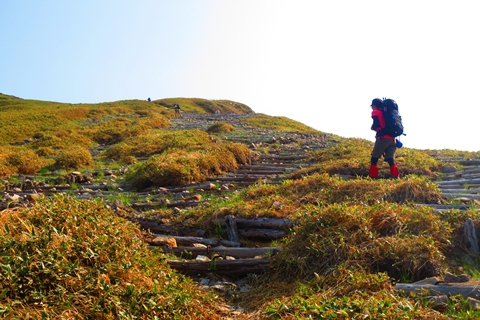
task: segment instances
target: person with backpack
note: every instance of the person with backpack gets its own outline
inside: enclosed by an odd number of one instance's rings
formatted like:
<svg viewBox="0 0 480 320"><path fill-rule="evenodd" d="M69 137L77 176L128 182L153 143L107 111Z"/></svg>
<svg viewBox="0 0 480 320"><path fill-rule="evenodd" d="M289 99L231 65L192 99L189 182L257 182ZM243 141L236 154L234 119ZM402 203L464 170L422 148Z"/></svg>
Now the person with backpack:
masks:
<svg viewBox="0 0 480 320"><path fill-rule="evenodd" d="M399 135L403 133L403 127L399 130L392 129L393 125L391 123L395 121L390 119L394 117L392 116L392 112L387 112L387 103L390 108L397 108L396 113L398 116L398 107L394 101L390 99L387 99L393 101L393 107L391 105L390 101L374 98L371 105L372 109L372 115L373 123L370 129L376 132L374 147L371 156L371 163L369 171L369 176L372 178L378 178L379 170L377 163L380 158L385 154L385 160L390 166L390 171L391 177L395 179L399 178L399 171L394 159L395 153L397 148L396 139L397 134ZM385 116L389 117L387 120ZM397 133L402 130L400 134ZM401 117L400 119L400 125L401 123Z"/></svg>
<svg viewBox="0 0 480 320"><path fill-rule="evenodd" d="M183 118L183 117L180 106L177 104L175 104L174 107L175 113L175 117Z"/></svg>

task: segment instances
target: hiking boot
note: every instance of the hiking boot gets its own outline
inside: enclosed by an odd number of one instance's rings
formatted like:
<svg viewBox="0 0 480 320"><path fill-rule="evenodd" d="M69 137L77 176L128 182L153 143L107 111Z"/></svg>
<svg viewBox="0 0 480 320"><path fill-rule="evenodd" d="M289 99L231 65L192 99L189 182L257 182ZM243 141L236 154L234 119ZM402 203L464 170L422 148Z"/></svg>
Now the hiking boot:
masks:
<svg viewBox="0 0 480 320"><path fill-rule="evenodd" d="M391 178L394 179L398 179L399 177L399 172L398 168L396 164L392 164L394 165L390 166L390 170Z"/></svg>
<svg viewBox="0 0 480 320"><path fill-rule="evenodd" d="M374 179L378 178L379 170L378 166L372 164L370 167L369 173L369 177Z"/></svg>

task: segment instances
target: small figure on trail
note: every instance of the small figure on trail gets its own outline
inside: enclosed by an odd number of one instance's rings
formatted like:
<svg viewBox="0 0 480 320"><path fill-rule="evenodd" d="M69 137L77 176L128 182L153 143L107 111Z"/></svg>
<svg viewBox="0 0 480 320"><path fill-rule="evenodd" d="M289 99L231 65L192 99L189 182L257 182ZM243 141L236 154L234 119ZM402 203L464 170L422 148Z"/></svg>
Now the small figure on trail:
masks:
<svg viewBox="0 0 480 320"><path fill-rule="evenodd" d="M175 104L174 107L175 113L175 117L178 117L183 118L183 117L180 106L177 104Z"/></svg>
<svg viewBox="0 0 480 320"><path fill-rule="evenodd" d="M150 97L146 100L149 102L151 102L151 98Z"/></svg>
<svg viewBox="0 0 480 320"><path fill-rule="evenodd" d="M378 178L379 170L377 165L378 161L384 154L385 160L390 166L390 171L391 177L395 179L399 178L399 173L398 168L394 161L394 156L397 148L395 136L390 135L385 133L386 123L385 118L383 113L384 103L380 98L374 98L371 105L372 109L372 115L373 123L370 129L376 131L376 139L371 156L371 163L369 173L370 178Z"/></svg>

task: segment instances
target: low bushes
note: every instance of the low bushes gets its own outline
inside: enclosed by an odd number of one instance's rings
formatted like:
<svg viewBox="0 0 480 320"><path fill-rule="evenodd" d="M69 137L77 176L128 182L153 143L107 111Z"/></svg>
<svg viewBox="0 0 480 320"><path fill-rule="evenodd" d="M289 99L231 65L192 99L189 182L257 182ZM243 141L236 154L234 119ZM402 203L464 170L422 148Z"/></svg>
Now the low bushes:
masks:
<svg viewBox="0 0 480 320"><path fill-rule="evenodd" d="M171 149L177 149L191 151L201 150L216 144L210 138L208 134L200 130L163 131L152 130L139 135L131 137L108 148L101 156L105 158L122 162L124 158L135 157L148 157L155 154L160 154L165 151Z"/></svg>
<svg viewBox="0 0 480 320"><path fill-rule="evenodd" d="M241 160L248 160L246 156L249 151L246 146L238 145L236 150L241 152L236 153L232 152L233 148L227 142L214 147L211 146L204 150L194 151L188 151L175 149L171 149L161 154L152 156L147 160L137 164L127 176L127 181L131 188L136 189L141 189L152 186L165 186L180 185L205 180L207 177L217 175L237 169L239 163L246 163Z"/></svg>
<svg viewBox="0 0 480 320"><path fill-rule="evenodd" d="M221 122L217 122L209 127L206 131L206 132L211 133L227 133L231 132L235 130L235 127L232 125L227 123Z"/></svg>
<svg viewBox="0 0 480 320"><path fill-rule="evenodd" d="M422 203L440 203L444 202L439 191L437 186L432 182L420 177L413 176L398 180L387 180L381 179L377 180L363 179L344 180L336 176L330 176L327 174L316 174L297 180L291 180L277 187L273 188L265 186L249 189L247 193L248 198L253 200L262 197L266 197L273 194L290 199L295 199L301 203L309 203L316 204L323 203L327 204L340 203L363 203L372 205L384 201L400 203L409 203L413 202Z"/></svg>
<svg viewBox="0 0 480 320"><path fill-rule="evenodd" d="M89 166L93 164L93 159L91 154L89 150L85 148L80 146L76 146L62 150L57 154L54 166L58 169L66 169L64 170L72 169L76 169Z"/></svg>
<svg viewBox="0 0 480 320"><path fill-rule="evenodd" d="M241 297L244 306L261 311L263 319L296 319L313 317L347 319L376 317L388 319L448 319L410 297L398 293L392 285L394 281L410 282L443 274L446 266L445 255L452 247L453 228L439 215L435 214L431 208L383 202L372 205L361 204L359 200L356 204L346 203L315 205L308 204L297 206L296 225L282 242L283 250L274 257L267 273L254 278L254 289ZM267 197L276 197L280 188L271 188L274 193ZM256 201L268 203L264 197Z"/></svg>
<svg viewBox="0 0 480 320"><path fill-rule="evenodd" d="M35 174L41 169L46 166L52 163L52 160L48 160L36 154L32 151L21 147L5 147L0 152L0 178L7 178L13 174L29 174L27 175Z"/></svg>
<svg viewBox="0 0 480 320"><path fill-rule="evenodd" d="M6 209L0 216L0 317L23 319L181 319L189 318L202 319L219 319L225 316L219 308L224 304L212 293L200 291L192 281L172 271L166 264L162 254L151 250L139 239L141 235L138 228L106 209L104 203L78 200L64 196L59 196L52 199L42 199L30 208Z"/></svg>
<svg viewBox="0 0 480 320"><path fill-rule="evenodd" d="M324 173L357 176L368 176L370 164L371 154L373 147L373 143L363 139L343 139L342 142L327 149L312 153L310 160L318 163L315 166L298 171L292 174L292 179L315 173ZM434 176L433 172L437 171L442 167L442 163L436 160L425 152L413 149L405 148L399 148L396 153L395 160L399 167L400 173L403 176L411 174L415 174L425 176ZM390 177L389 165L381 158L378 163L381 177Z"/></svg>
<svg viewBox="0 0 480 320"><path fill-rule="evenodd" d="M260 128L273 129L282 132L310 133L319 134L319 131L301 123L294 120L284 117L272 116L268 116L261 114L256 115L241 120L251 126L256 128Z"/></svg>

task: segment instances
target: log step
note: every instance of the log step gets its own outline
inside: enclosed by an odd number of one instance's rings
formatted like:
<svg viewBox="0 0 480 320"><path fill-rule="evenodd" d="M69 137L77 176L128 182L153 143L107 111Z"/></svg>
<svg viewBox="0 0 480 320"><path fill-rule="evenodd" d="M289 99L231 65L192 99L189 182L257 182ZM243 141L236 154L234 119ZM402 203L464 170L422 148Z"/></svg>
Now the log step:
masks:
<svg viewBox="0 0 480 320"><path fill-rule="evenodd" d="M242 276L254 273L258 274L264 272L267 268L270 262L270 258L266 257L267 258L255 259L220 260L215 259L215 260L209 262L183 261L171 260L167 261L171 268L188 275L194 275L212 273L227 276Z"/></svg>
<svg viewBox="0 0 480 320"><path fill-rule="evenodd" d="M480 298L479 294L480 286L477 284L472 285L456 284L458 285L445 283L433 285L431 284L410 284L398 283L395 285L395 289L400 290L407 292L418 293L423 293L424 291L428 291L430 295L445 295L450 296L461 295L465 297L469 297L473 298L478 299Z"/></svg>
<svg viewBox="0 0 480 320"><path fill-rule="evenodd" d="M188 247L175 247L163 246L162 249L167 254L172 253L176 256L181 257L195 258L200 255L208 256L210 259L217 255L224 257L229 256L233 257L237 259L242 259L253 258L257 256L272 256L280 252L283 248L279 247L250 248L242 247L243 248L235 247L233 248L221 246L208 248Z"/></svg>

